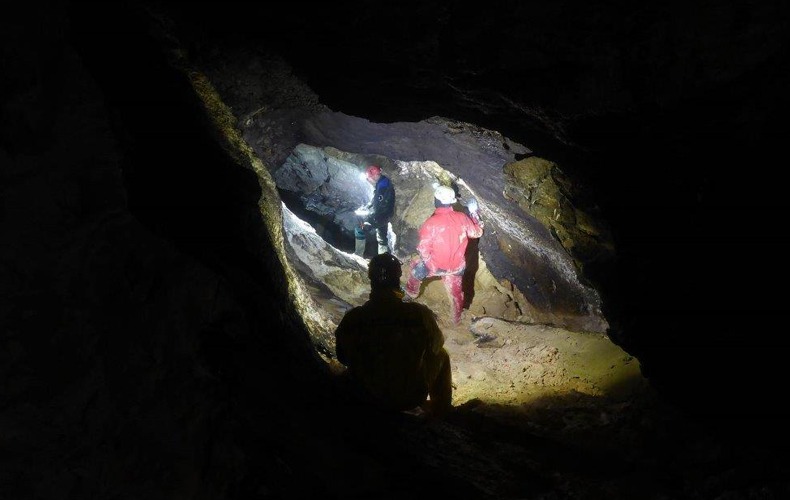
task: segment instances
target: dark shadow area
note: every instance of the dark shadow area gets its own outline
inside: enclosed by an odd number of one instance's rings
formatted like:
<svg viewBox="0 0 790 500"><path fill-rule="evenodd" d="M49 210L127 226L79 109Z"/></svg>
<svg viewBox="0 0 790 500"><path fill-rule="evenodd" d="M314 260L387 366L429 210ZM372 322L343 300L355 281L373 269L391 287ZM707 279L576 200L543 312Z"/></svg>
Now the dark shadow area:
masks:
<svg viewBox="0 0 790 500"><path fill-rule="evenodd" d="M475 276L479 267L479 239L470 239L465 252L466 268L462 281L462 289L464 293L464 303L463 308L467 310L474 300L475 293L474 284Z"/></svg>
<svg viewBox="0 0 790 500"><path fill-rule="evenodd" d="M271 362L283 361L289 367L288 354L303 356L309 344L306 336L279 337L271 330L273 318L284 318L298 326L302 319L283 316L281 303L286 295L284 277L274 254L271 241L261 222L258 204L261 192L256 175L234 163L220 146L186 76L169 65L162 50L162 40L157 39L147 25L152 21L147 13L133 3L118 6L77 3L71 5L71 40L87 68L102 90L122 156L122 169L129 211L148 230L226 279L234 298L242 305L251 331L270 333L233 340L232 354L237 357L240 351L257 349L263 344L280 345L282 355L271 358ZM237 380L245 367L227 357L221 371ZM319 367L307 362L298 375L308 378L318 375ZM292 382L284 380L280 390L288 392L285 385ZM95 22L98 15L104 22Z"/></svg>
<svg viewBox="0 0 790 500"><path fill-rule="evenodd" d="M756 134L743 116L742 102L734 106L731 90L678 103L678 107L658 113L612 117L612 121L595 121L584 132L599 150L584 158L597 173L602 210L613 228L618 254L613 273L599 278L607 297L606 314L615 321L613 337L641 360L644 372L653 384L692 413L714 418L730 416L769 418L786 410L767 404L783 386L782 361L790 343L775 332L787 307L783 296L770 290L790 277L781 262L789 241L775 232L790 213L779 185L771 180L775 158L782 156L780 141L767 123L765 132ZM755 81L743 81L739 95L771 78L755 75ZM634 170L642 175L621 175Z"/></svg>
<svg viewBox="0 0 790 500"><path fill-rule="evenodd" d="M161 42L153 38L146 26L148 20L136 7L102 9L99 5L76 3L72 11L73 19L72 39L87 67L103 90L113 123L115 135L121 139L119 146L124 151L122 168L130 212L155 234L173 242L179 250L207 264L218 266L234 265L258 282L266 282L260 259L243 239L243 232L254 228L248 225L261 193L254 172L231 167L227 155L208 132L208 123L195 97L189 93L189 82L170 66L161 50ZM106 23L97 23L94 16L104 14ZM259 227L257 237L266 238Z"/></svg>
<svg viewBox="0 0 790 500"><path fill-rule="evenodd" d="M338 249L348 253L353 253L355 247L354 234L351 234L342 227L334 222L331 217L325 217L318 213L306 207L302 199L302 194L280 189L282 190L278 190L280 197L287 207L300 219L308 223L324 241Z"/></svg>
<svg viewBox="0 0 790 500"><path fill-rule="evenodd" d="M548 397L532 402L526 411L499 405L487 405L475 399L459 407L447 418L451 424L463 429L474 429L475 438L490 450L502 445L501 454L508 454L507 442L541 458L538 471L550 471L571 481L581 481L590 498L628 498L632 497L703 498L716 497L723 489L738 497L760 488L759 484L776 484L775 494L785 490L780 485L788 469L788 460L773 460L785 453L787 442L771 441L772 432L764 430L735 438L731 429L710 426L710 421L691 422L665 404L670 402L657 399L643 405L621 405L590 396L571 394L566 396ZM574 422L597 421L605 413L609 420L597 427L577 426L578 434L574 436ZM563 418L557 419L556 409L562 409ZM744 420L741 425L754 426L755 422ZM713 452L709 447L712 442L720 443ZM698 453L705 448L710 453ZM549 476L540 473L544 480Z"/></svg>

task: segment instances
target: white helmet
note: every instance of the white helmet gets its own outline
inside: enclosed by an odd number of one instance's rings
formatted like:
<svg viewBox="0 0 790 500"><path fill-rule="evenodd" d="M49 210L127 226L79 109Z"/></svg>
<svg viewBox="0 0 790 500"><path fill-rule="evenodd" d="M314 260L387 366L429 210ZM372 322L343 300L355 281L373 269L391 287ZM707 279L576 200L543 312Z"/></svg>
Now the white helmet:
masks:
<svg viewBox="0 0 790 500"><path fill-rule="evenodd" d="M456 201L456 197L455 192L452 188L445 186L440 186L435 189L434 196L441 204L448 205L454 204Z"/></svg>

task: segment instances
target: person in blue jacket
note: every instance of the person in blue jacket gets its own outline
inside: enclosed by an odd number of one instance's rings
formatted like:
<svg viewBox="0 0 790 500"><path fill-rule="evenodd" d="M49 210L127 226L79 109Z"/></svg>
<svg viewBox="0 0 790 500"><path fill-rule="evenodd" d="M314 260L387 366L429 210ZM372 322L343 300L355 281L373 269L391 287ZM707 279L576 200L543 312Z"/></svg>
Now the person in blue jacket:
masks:
<svg viewBox="0 0 790 500"><path fill-rule="evenodd" d="M394 214L395 202L395 191L394 186L389 178L382 174L380 166L372 165L366 169L366 177L369 182L374 185L374 192L371 201L361 209L362 219L360 226L354 231L357 242L355 253L362 256L364 252L365 230L369 227L375 229L377 244L377 254L393 251L388 236L389 223Z"/></svg>

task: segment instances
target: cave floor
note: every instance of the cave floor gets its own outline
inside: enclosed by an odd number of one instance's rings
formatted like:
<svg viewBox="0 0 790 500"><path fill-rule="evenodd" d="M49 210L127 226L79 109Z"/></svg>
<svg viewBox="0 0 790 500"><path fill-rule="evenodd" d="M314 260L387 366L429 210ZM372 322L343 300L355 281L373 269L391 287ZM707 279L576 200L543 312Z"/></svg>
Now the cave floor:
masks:
<svg viewBox="0 0 790 500"><path fill-rule="evenodd" d="M762 424L751 422L691 418L662 398L642 375L639 361L618 347L604 333L576 332L550 326L486 315L485 311L504 311L503 296L485 289L490 280L477 279L474 299L456 327L448 321L449 301L440 281L427 281L418 300L435 311L452 363L455 411L442 421L430 420L418 410L391 417L354 409L339 426L344 442L356 442L352 449L361 455L342 459L346 461L361 460L381 478L346 491L353 477L339 483L337 496L381 498L382 491L392 491L394 499L411 487L393 478L405 474L407 484L434 488L464 498L743 498L787 492L787 464L776 460L777 442L763 433L756 436L748 433ZM343 367L328 359L332 371L338 373ZM409 462L408 473L403 473L404 461ZM380 455L382 445L388 453Z"/></svg>

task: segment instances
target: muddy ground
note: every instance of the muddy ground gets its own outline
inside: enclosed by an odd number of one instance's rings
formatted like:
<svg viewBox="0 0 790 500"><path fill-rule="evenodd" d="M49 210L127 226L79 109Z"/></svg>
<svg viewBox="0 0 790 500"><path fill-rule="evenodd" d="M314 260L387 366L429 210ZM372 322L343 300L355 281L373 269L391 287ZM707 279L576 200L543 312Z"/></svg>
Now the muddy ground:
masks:
<svg viewBox="0 0 790 500"><path fill-rule="evenodd" d="M523 314L506 282L497 282L482 261L476 273L474 298L457 327L449 322L449 300L440 280L427 280L417 301L434 309L452 362L454 412L443 421L428 420L418 411L404 413L398 424L386 431L411 459L469 482L468 498L780 498L787 491L786 464L776 458L776 444L762 438L735 437L730 424L690 418L655 391L641 371L639 361L600 333L571 331L532 322ZM336 373L343 369L333 359L326 360Z"/></svg>

